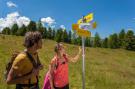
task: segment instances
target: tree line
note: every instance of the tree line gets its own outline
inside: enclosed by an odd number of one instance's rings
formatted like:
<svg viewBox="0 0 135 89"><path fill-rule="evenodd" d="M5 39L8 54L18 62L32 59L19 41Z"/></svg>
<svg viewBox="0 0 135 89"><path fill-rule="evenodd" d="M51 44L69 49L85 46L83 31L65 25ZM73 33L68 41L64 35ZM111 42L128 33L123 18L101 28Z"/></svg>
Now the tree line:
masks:
<svg viewBox="0 0 135 89"><path fill-rule="evenodd" d="M52 29L51 27L44 27L41 22L42 21L37 22L37 23L33 21L30 21L29 25L28 26L22 25L23 26L19 28L17 24L14 24L11 28L7 27L2 30L2 34L11 35L24 36L26 32L31 31L37 31L41 32L42 35L44 39L49 39L54 40L58 42L63 42L71 44L80 45L82 44L82 40L80 36L78 36L74 33L73 33L70 31L67 32L67 30L61 28L55 29L56 28ZM135 35L133 31L132 30L128 30L127 32L123 29L118 33L114 33L103 39L102 40L100 36L97 32L94 37L87 37L85 40L85 45L88 47L94 47L109 48L113 49L122 48L128 50L130 50L135 51Z"/></svg>

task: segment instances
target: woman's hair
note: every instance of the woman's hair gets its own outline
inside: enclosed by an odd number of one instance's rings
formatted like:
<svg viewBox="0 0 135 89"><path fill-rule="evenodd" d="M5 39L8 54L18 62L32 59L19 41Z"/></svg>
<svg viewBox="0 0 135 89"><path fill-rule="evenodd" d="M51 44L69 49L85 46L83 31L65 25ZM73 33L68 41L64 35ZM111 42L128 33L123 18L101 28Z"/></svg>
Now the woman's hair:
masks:
<svg viewBox="0 0 135 89"><path fill-rule="evenodd" d="M36 31L34 32L27 32L25 35L24 41L23 45L27 48L29 48L33 46L35 44L33 43L38 43L38 41L42 39L42 36L40 32Z"/></svg>
<svg viewBox="0 0 135 89"><path fill-rule="evenodd" d="M54 50L57 54L61 48L62 44L61 43L57 43L54 48Z"/></svg>

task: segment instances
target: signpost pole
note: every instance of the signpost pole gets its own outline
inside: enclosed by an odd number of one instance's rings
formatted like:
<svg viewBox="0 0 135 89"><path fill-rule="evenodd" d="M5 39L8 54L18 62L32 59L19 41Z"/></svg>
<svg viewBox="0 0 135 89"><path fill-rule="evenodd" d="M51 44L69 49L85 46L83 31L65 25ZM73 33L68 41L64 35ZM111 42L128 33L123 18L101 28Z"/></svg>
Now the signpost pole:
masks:
<svg viewBox="0 0 135 89"><path fill-rule="evenodd" d="M82 37L82 89L85 89L85 39L86 38Z"/></svg>
<svg viewBox="0 0 135 89"><path fill-rule="evenodd" d="M87 23L93 20L93 13L90 14L86 16L83 16L82 19L78 20L78 23L77 24L73 24L72 27L73 30L76 30L77 34L82 37L82 89L85 89L85 37L90 37L91 33L87 30L89 29L83 28L86 26L84 25L90 26L90 23ZM96 28L96 23L93 23L92 27L95 28Z"/></svg>
<svg viewBox="0 0 135 89"><path fill-rule="evenodd" d="M85 38L86 37L82 36L82 89L85 89ZM85 20L84 16L83 15L82 21L84 24Z"/></svg>

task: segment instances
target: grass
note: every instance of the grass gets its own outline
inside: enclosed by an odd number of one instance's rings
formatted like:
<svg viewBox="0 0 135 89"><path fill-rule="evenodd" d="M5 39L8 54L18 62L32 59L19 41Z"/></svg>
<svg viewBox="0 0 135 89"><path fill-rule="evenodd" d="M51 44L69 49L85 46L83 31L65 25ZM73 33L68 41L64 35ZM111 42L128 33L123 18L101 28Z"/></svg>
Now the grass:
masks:
<svg viewBox="0 0 135 89"><path fill-rule="evenodd" d="M113 49L95 48L86 48L86 57L85 61L86 67L85 65L86 70L85 71L86 89L135 89L135 52L131 51L127 51L122 49ZM2 38L4 37L0 35L0 63L1 67L0 74L0 89L14 89L15 86L14 85L10 86L5 83L3 74L5 70L5 65L8 61L13 50L17 50L21 51L25 48L22 46L23 42L23 37L17 36L5 36L5 38ZM39 54L41 61L44 65L44 69L40 72L41 79L40 77L40 87L42 87L43 82L45 73L48 71L48 65L53 57L54 53L53 49L56 42L49 40L44 40L43 45L43 47L40 51L39 49ZM69 75L70 85L70 89L82 89L82 59L80 56L80 60L76 63L70 63L69 66ZM73 45L67 44L63 44L67 46L66 47L67 53L73 56L78 52L78 47Z"/></svg>

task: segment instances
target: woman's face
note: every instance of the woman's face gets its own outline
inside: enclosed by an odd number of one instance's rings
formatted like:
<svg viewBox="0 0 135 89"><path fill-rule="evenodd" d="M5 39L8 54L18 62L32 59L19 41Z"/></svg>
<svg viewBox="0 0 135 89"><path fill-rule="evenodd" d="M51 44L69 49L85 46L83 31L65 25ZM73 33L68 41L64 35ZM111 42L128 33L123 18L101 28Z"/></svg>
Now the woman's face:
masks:
<svg viewBox="0 0 135 89"><path fill-rule="evenodd" d="M42 39L38 41L37 45L38 49L41 49L42 47Z"/></svg>
<svg viewBox="0 0 135 89"><path fill-rule="evenodd" d="M60 44L60 46L59 51L61 55L65 54L65 49L63 45L64 44Z"/></svg>

